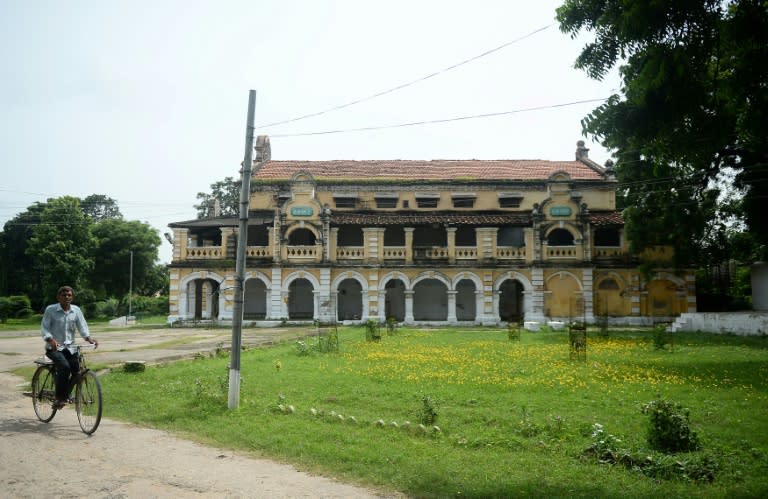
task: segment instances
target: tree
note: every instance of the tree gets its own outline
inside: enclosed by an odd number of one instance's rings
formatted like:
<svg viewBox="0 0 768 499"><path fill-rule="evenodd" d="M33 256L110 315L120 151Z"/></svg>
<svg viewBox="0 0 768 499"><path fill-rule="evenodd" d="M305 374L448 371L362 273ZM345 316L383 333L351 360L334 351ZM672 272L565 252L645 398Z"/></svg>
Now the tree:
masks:
<svg viewBox="0 0 768 499"><path fill-rule="evenodd" d="M193 206L198 210L198 218L205 218L215 216L211 206L218 200L220 211L219 216L237 216L239 213L239 207L241 184L240 179L236 180L232 177L227 177L220 181L216 182L210 185L211 189L211 193L198 192L197 198L201 203Z"/></svg>
<svg viewBox="0 0 768 499"><path fill-rule="evenodd" d="M762 257L768 240L768 226L762 222L768 203L768 63L768 3L764 0L700 0L653 2L642 0L568 0L556 11L561 30L575 37L583 31L594 32L594 40L585 46L574 64L593 78L602 79L617 63L622 81L621 95L612 96L583 120L583 130L615 152L617 176L622 186L628 233L636 251L658 244L674 244L679 264L697 255L708 235L717 230L717 196L721 193L714 182L730 167L737 171L734 186L743 190L742 216L755 241L763 245Z"/></svg>
<svg viewBox="0 0 768 499"><path fill-rule="evenodd" d="M33 258L26 253L29 240L32 236L33 228L40 223L40 215L45 207L45 203L35 203L12 219L6 222L0 237L0 295L26 295L32 297L39 297L43 294L39 288L40 280L36 273ZM35 302L32 306L37 310L43 304Z"/></svg>
<svg viewBox="0 0 768 499"><path fill-rule="evenodd" d="M130 270L131 252L133 252L133 271L132 276L134 289L139 290L143 289L147 283L155 280L154 269L161 241L157 231L147 224L139 221L125 221L121 219L106 219L94 225L92 231L97 243L93 251L96 271L91 275L90 284L99 297L122 297L129 292L131 276Z"/></svg>
<svg viewBox="0 0 768 499"><path fill-rule="evenodd" d="M54 299L57 288L66 284L78 289L86 284L94 265L92 254L96 241L91 232L93 221L80 209L80 201L77 197L66 196L48 200L40 216L39 224L33 227L26 253L34 260L34 264L41 281L42 296L36 297L44 302Z"/></svg>
<svg viewBox="0 0 768 499"><path fill-rule="evenodd" d="M122 215L115 200L105 195L99 194L92 194L81 200L81 207L84 213L92 218L96 223L108 219L122 219Z"/></svg>

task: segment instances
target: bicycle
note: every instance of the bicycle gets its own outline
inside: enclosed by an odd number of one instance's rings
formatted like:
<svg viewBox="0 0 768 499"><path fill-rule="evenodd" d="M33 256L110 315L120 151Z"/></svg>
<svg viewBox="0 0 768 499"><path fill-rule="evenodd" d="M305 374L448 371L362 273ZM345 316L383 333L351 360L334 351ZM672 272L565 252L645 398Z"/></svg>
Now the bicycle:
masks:
<svg viewBox="0 0 768 499"><path fill-rule="evenodd" d="M96 374L87 368L81 346L76 344L76 354L79 360L80 369L72 383L75 389L75 406L80 427L85 434L90 435L94 433L100 424L103 406L101 385ZM33 407L36 415L40 421L46 423L50 422L57 413L58 409L55 404L55 367L53 362L47 358L34 360L38 366L32 378L32 391Z"/></svg>

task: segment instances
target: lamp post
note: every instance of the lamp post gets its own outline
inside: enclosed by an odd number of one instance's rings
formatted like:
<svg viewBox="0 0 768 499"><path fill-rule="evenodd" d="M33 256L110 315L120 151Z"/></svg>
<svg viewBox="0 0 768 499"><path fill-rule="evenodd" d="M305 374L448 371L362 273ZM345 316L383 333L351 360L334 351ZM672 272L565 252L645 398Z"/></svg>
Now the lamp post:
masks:
<svg viewBox="0 0 768 499"><path fill-rule="evenodd" d="M132 284L133 262L133 251L130 251L129 284L129 292L128 303L129 307L128 316L127 320L130 321L132 316Z"/></svg>

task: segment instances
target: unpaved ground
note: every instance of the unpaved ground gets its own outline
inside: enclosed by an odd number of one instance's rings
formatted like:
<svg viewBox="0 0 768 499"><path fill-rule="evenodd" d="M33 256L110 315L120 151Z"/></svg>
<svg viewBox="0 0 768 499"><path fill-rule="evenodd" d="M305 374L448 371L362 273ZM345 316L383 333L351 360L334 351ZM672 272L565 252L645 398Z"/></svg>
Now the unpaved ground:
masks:
<svg viewBox="0 0 768 499"><path fill-rule="evenodd" d="M28 364L40 353L41 339L35 332L21 335L6 333L0 335L0 497L15 498L166 498L235 498L266 497L358 498L391 497L397 494L383 494L304 473L289 465L238 455L230 450L207 447L175 437L165 432L132 426L109 419L108 404L105 408L105 417L95 434L89 437L80 431L74 408L63 408L49 424L40 423L35 417L30 399L21 392L27 381L9 373L17 365ZM144 336L137 332L94 334L102 344L100 352L89 357L93 363L112 359L156 361L170 356L167 346L156 350L146 349L123 351L128 339L132 337L132 346L138 348L137 342L165 344L170 336L204 333L198 329L190 332L161 330ZM207 343L201 342L198 346L203 349L229 342L225 331L213 331Z"/></svg>

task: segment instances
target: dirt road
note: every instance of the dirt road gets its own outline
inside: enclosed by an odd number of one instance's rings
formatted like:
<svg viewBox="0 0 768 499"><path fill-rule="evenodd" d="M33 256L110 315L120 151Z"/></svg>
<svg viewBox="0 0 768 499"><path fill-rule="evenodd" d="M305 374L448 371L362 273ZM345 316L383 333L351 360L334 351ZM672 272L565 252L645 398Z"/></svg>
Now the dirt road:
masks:
<svg viewBox="0 0 768 499"><path fill-rule="evenodd" d="M397 494L383 494L301 472L292 466L240 455L229 450L208 447L177 438L165 432L138 427L110 420L107 413L96 433L89 438L80 431L74 409L70 406L58 413L50 424L42 424L35 417L30 399L21 392L27 381L9 373L17 366L30 364L41 352L41 340L37 332L0 334L0 497L19 498L166 498L267 498L358 498L393 497ZM230 344L227 330L181 330L131 331L93 335L102 343L98 352L88 356L91 362L115 362L130 360L158 361ZM300 334L300 332L270 330L244 333L243 343L271 342L282 334ZM185 337L198 337L191 349L189 343L171 346L172 340Z"/></svg>

